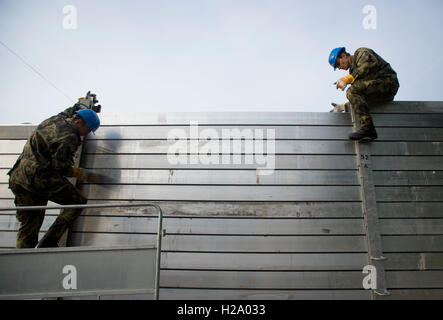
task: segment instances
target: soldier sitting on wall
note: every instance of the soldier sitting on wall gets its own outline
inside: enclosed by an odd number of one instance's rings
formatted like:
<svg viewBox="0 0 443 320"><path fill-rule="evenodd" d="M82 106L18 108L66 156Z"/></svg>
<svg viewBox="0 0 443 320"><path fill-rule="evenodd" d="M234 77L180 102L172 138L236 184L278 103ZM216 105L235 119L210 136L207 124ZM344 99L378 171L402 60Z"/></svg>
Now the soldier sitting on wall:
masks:
<svg viewBox="0 0 443 320"><path fill-rule="evenodd" d="M81 143L81 137L87 136L90 131L96 131L100 125L100 121L95 111L86 108L79 103L42 122L30 136L21 154L12 169L8 172L9 177L9 186L15 196L15 206L46 206L49 200L63 205L76 204L85 204L88 200L65 177L75 177L79 179L86 179L89 174L86 170L74 167L74 156ZM39 232L45 216L45 210L17 210L16 217L21 224L18 230L16 248L32 248L37 245ZM38 244L38 247L57 247L58 242L63 234L80 214L83 209L64 209Z"/></svg>
<svg viewBox="0 0 443 320"><path fill-rule="evenodd" d="M348 84L352 86L347 90L346 95L360 123L360 129L356 132L350 134L349 139L362 141L367 140L369 141L377 138L377 133L373 124L372 118L369 112L368 103L373 102L387 102L392 101L399 88L399 84L396 72L392 69L390 65L372 50L367 48L358 48L352 56L343 47L339 47L332 50L329 57L329 63L334 69L349 70L349 74L338 80L335 84L337 89L344 91Z"/></svg>

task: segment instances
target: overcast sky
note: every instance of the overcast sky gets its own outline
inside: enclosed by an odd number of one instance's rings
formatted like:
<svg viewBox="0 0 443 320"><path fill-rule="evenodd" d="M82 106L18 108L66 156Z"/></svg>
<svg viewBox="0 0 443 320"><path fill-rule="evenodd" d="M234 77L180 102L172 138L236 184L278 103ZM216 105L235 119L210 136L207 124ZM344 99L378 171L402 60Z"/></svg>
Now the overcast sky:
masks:
<svg viewBox="0 0 443 320"><path fill-rule="evenodd" d="M231 0L149 0L142 1L78 0L69 1L52 0L0 0L0 40L43 76L46 81L0 43L0 124L8 124L29 122L38 123L72 105L75 100L90 90L96 93L103 107L103 113L145 112L244 111L273 111L328 112L331 102L346 102L345 92L336 90L332 83L347 73L334 70L328 65L328 57L332 48L344 45L351 54L359 47L370 47L387 60L398 74L401 86L395 100L443 101L443 0L405 1L383 0L361 1Z"/></svg>

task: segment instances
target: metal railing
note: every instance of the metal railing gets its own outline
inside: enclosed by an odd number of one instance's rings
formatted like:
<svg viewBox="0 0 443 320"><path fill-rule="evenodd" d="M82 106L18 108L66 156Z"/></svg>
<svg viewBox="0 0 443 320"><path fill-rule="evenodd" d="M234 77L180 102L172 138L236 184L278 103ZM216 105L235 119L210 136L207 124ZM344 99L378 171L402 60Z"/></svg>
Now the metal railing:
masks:
<svg viewBox="0 0 443 320"><path fill-rule="evenodd" d="M159 299L160 266L161 262L161 255L162 227L163 213L161 208L158 204L145 202L143 203L134 203L98 204L67 205L45 206L27 206L5 207L0 207L0 211L6 211L29 210L54 210L61 209L80 208L84 209L99 208L131 207L153 207L157 210L158 214L158 225L156 243L157 250L156 255L156 260L155 281L154 288L155 290L154 295L154 299L157 300Z"/></svg>

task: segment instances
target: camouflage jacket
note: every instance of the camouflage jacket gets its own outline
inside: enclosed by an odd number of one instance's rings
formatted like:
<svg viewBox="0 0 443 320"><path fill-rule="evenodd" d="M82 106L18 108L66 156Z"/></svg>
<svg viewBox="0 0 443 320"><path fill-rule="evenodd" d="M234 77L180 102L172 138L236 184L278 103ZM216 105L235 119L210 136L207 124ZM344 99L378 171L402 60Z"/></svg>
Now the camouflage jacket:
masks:
<svg viewBox="0 0 443 320"><path fill-rule="evenodd" d="M391 67L389 63L388 63L372 50L367 48L360 48L355 51L354 55L351 56L351 60L349 73L353 76L355 80L373 80L383 78L390 78L394 77L397 78L397 74Z"/></svg>
<svg viewBox="0 0 443 320"><path fill-rule="evenodd" d="M22 153L19 157L14 166L8 173L10 176L10 181L32 192L40 192L43 190L50 192L57 192L57 189L63 184L61 182L65 176L72 176L72 167L74 163L74 156L81 143L81 138L76 129L73 122L73 117L74 113L78 108L74 106L65 110L57 115L50 118L39 124L26 143Z"/></svg>

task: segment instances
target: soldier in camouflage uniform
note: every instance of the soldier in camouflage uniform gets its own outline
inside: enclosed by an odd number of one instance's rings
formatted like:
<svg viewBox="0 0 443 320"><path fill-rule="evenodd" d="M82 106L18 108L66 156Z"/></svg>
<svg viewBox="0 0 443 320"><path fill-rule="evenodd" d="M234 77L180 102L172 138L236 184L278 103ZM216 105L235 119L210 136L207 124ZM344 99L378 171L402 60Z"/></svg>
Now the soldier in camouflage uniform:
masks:
<svg viewBox="0 0 443 320"><path fill-rule="evenodd" d="M74 167L74 156L81 143L81 137L85 137L91 130L95 131L99 125L98 115L92 110L86 109L82 110L76 105L42 122L30 136L21 154L13 167L9 172L9 186L15 196L15 206L46 206L49 200L63 205L76 204L84 204L88 201L65 177L75 177L79 179L87 178L87 172L83 169ZM21 224L18 230L16 248L32 248L36 246L38 241L38 234L44 219L45 210L17 210L16 217ZM80 214L83 209L63 209L40 242L37 247L56 247L59 240L63 234Z"/></svg>
<svg viewBox="0 0 443 320"><path fill-rule="evenodd" d="M348 84L352 86L347 90L346 95L359 120L361 129L349 135L350 140L372 140L377 138L377 134L369 110L368 103L375 102L388 102L393 100L399 88L399 84L396 73L387 62L372 50L367 48L358 48L352 56L346 52L344 47L340 47L332 50L329 60L334 69L349 70L349 74L336 82L336 87L344 90Z"/></svg>

